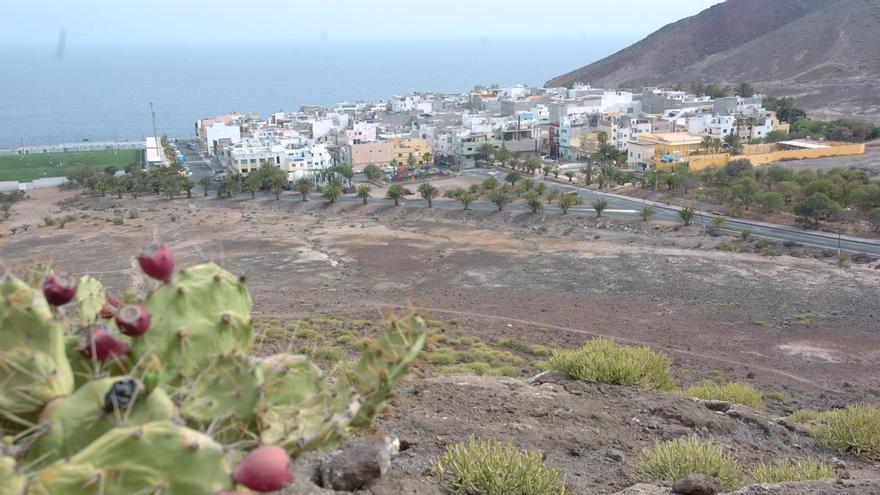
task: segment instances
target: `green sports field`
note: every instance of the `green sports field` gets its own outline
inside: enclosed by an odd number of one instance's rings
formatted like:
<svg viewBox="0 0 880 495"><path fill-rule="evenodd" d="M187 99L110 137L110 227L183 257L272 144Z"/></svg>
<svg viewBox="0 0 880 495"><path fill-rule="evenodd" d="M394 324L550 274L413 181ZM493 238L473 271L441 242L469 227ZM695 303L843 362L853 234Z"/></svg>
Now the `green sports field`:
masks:
<svg viewBox="0 0 880 495"><path fill-rule="evenodd" d="M25 181L47 177L61 177L66 176L73 170L82 166L88 166L99 170L111 165L115 166L120 170L124 169L129 163L141 161L142 150L110 150L106 151L72 152L68 153L32 153L25 155L0 155L0 181L14 180Z"/></svg>

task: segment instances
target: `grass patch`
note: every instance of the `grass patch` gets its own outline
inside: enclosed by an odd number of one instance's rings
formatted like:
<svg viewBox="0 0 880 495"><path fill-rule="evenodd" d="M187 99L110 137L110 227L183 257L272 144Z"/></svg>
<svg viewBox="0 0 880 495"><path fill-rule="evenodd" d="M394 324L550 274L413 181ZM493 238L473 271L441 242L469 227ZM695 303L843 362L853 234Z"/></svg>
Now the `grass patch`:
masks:
<svg viewBox="0 0 880 495"><path fill-rule="evenodd" d="M484 362L469 362L440 366L434 370L439 374L453 374L457 373L495 376L506 376L515 377L521 374L521 369L513 366L493 366L492 364Z"/></svg>
<svg viewBox="0 0 880 495"><path fill-rule="evenodd" d="M521 451L510 444L505 444L492 440L471 439L467 442L449 446L434 467L434 471L441 484L445 486L452 494L461 495L476 493L488 495L560 495L565 492L560 470L545 467L541 453L533 451Z"/></svg>
<svg viewBox="0 0 880 495"><path fill-rule="evenodd" d="M550 348L546 346L540 345L533 345L529 347L527 352L532 355L538 357L546 357L550 356L551 352L552 352Z"/></svg>
<svg viewBox="0 0 880 495"><path fill-rule="evenodd" d="M32 153L25 155L0 155L0 181L14 180L21 181L29 181L45 177L66 177L74 170L84 166L94 169L99 172L108 166L114 166L119 170L124 170L127 165L134 162L141 163L142 150L109 150L105 151L97 151L62 153Z"/></svg>
<svg viewBox="0 0 880 495"><path fill-rule="evenodd" d="M503 339L498 342L499 345L510 349L524 353L528 353L528 346L524 343L516 339Z"/></svg>
<svg viewBox="0 0 880 495"><path fill-rule="evenodd" d="M571 350L559 350L552 353L549 362L551 369L567 373L573 378L584 381L629 386L637 385L645 389L673 390L676 385L671 373L671 360L666 354L657 352L647 347L626 346L620 345L607 338L598 338L588 341L581 349Z"/></svg>
<svg viewBox="0 0 880 495"><path fill-rule="evenodd" d="M815 436L818 445L845 454L849 454L859 458L876 461L880 459L880 409L874 405L861 404L850 405L845 408L823 412L818 412L810 410L801 410L789 417L790 420L803 426Z"/></svg>
<svg viewBox="0 0 880 495"><path fill-rule="evenodd" d="M704 380L684 390L683 395L705 400L719 400L739 404L747 405L759 409L763 409L765 405L763 397L755 388L748 384L737 382L732 382L724 384L720 384L711 380Z"/></svg>
<svg viewBox="0 0 880 495"><path fill-rule="evenodd" d="M320 334L315 330L307 326L301 326L295 330L294 335L297 338L305 340L320 340Z"/></svg>
<svg viewBox="0 0 880 495"><path fill-rule="evenodd" d="M788 398L787 394L781 391L774 391L766 394L766 399L775 401L776 402L783 402Z"/></svg>
<svg viewBox="0 0 880 495"><path fill-rule="evenodd" d="M742 467L731 454L727 452L719 445L713 443L700 441L697 437L693 436L687 438L680 438L657 444L653 447L642 452L639 459L639 469L643 477L649 481L675 481L693 474L700 474L719 479L727 489L735 489L741 484L743 477Z"/></svg>
<svg viewBox="0 0 880 495"><path fill-rule="evenodd" d="M836 474L832 466L818 459L804 459L806 460L787 461L783 461L768 463L760 463L753 468L751 472L752 477L757 481L761 483L775 483L792 482L835 478Z"/></svg>

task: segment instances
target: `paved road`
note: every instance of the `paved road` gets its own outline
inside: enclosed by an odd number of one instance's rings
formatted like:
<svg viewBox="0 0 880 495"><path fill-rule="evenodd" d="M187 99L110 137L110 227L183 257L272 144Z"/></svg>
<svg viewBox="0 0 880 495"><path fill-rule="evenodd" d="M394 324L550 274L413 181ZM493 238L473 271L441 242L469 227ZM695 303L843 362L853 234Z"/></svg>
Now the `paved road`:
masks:
<svg viewBox="0 0 880 495"><path fill-rule="evenodd" d="M839 237L833 234L806 230L799 228L726 217L726 223L722 229L734 233L748 230L755 236L778 241L789 241L808 246L835 250L839 248L843 251L864 253L880 256L880 241L844 236ZM587 204L602 196L609 202L609 210L620 212L631 212L634 216L645 204L650 204L656 212L654 219L669 221L680 221L679 212L680 208L602 192L574 185L561 185L551 181L546 181L547 185L565 191L577 191ZM463 172L464 174L481 180L493 176L502 181L506 172L492 169L471 169ZM694 222L708 224L715 215L711 213L698 211ZM594 211L589 208L578 208L582 211ZM535 178L540 181L544 179Z"/></svg>
<svg viewBox="0 0 880 495"><path fill-rule="evenodd" d="M198 145L197 141L188 141L178 140L176 144L183 155L185 159L185 165L190 167L192 174L189 178L197 183L201 178L206 176L213 177L214 173L213 167L217 165L208 161L198 149L192 150L185 146L189 143L193 143L196 147Z"/></svg>

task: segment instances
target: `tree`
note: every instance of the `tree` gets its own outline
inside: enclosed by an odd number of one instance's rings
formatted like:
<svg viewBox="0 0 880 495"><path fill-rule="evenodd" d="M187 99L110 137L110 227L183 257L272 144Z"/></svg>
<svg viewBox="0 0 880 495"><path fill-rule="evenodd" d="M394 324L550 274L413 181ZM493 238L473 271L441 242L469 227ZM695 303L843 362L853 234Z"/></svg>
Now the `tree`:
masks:
<svg viewBox="0 0 880 495"><path fill-rule="evenodd" d="M400 200L406 196L406 192L402 185L398 184L394 184L389 187L386 193L386 198L394 201L394 206L399 206Z"/></svg>
<svg viewBox="0 0 880 495"><path fill-rule="evenodd" d="M267 177L264 177L264 185L268 186L269 191L274 195L276 201L280 199L280 196L285 186L288 185L288 175L278 167L272 167L267 173Z"/></svg>
<svg viewBox="0 0 880 495"><path fill-rule="evenodd" d="M510 203L510 197L506 191L502 188L496 188L488 193L487 197L491 202L497 206L499 212L503 210L504 206Z"/></svg>
<svg viewBox="0 0 880 495"><path fill-rule="evenodd" d="M509 172L505 177L505 182L509 183L512 186L516 184L522 177L519 173L515 172Z"/></svg>
<svg viewBox="0 0 880 495"><path fill-rule="evenodd" d="M580 197L577 193L567 193L561 195L559 202L559 206L562 211L563 215L567 214L568 210L572 207L581 204L582 201Z"/></svg>
<svg viewBox="0 0 880 495"><path fill-rule="evenodd" d="M493 157L495 153L495 149L493 145L489 143L485 143L480 145L477 151L477 155L478 159L484 162L489 162Z"/></svg>
<svg viewBox="0 0 880 495"><path fill-rule="evenodd" d="M312 181L309 178L303 177L294 182L294 188L301 196L303 202L307 201L309 192L311 191L314 185Z"/></svg>
<svg viewBox="0 0 880 495"><path fill-rule="evenodd" d="M724 137L724 145L728 148L731 155L737 155L741 154L743 150L743 146L740 138L738 134L732 132Z"/></svg>
<svg viewBox="0 0 880 495"><path fill-rule="evenodd" d="M735 95L744 98L750 98L754 96L755 92L754 87L750 83L746 82L740 82L735 86L734 93Z"/></svg>
<svg viewBox="0 0 880 495"><path fill-rule="evenodd" d="M382 179L383 173L382 169L376 165L371 163L366 166L364 170L366 177L370 180L378 181Z"/></svg>
<svg viewBox="0 0 880 495"><path fill-rule="evenodd" d="M180 184L182 188L186 191L188 199L192 198L192 190L196 187L196 183L187 177L183 177Z"/></svg>
<svg viewBox="0 0 880 495"><path fill-rule="evenodd" d="M733 182L730 187L729 192L732 200L748 210L754 202L760 190L755 180L750 177L742 177Z"/></svg>
<svg viewBox="0 0 880 495"><path fill-rule="evenodd" d="M540 182L535 185L534 190L539 196L543 195L547 188L546 184L542 182Z"/></svg>
<svg viewBox="0 0 880 495"><path fill-rule="evenodd" d="M199 185L203 188L204 196L207 197L211 181L210 177L204 177L199 180Z"/></svg>
<svg viewBox="0 0 880 495"><path fill-rule="evenodd" d="M793 124L807 117L805 112L795 106L796 100L792 97L784 97L780 98L774 97L768 97L763 100L763 106L768 110L776 112L777 116L780 121Z"/></svg>
<svg viewBox="0 0 880 495"><path fill-rule="evenodd" d="M880 232L880 208L874 208L868 213L867 218L871 225L874 232Z"/></svg>
<svg viewBox="0 0 880 495"><path fill-rule="evenodd" d="M260 190L263 186L263 179L258 171L251 171L247 176L244 181L243 186L244 190L251 194L251 199L255 199L255 193Z"/></svg>
<svg viewBox="0 0 880 495"><path fill-rule="evenodd" d="M481 187L485 190L491 190L495 189L498 185L498 184L497 180L493 177L488 177L482 181Z"/></svg>
<svg viewBox="0 0 880 495"><path fill-rule="evenodd" d="M510 151L503 144L500 149L496 150L494 154L494 158L502 163L502 165L507 165L510 159L511 159L511 155Z"/></svg>
<svg viewBox="0 0 880 495"><path fill-rule="evenodd" d="M179 176L168 174L161 180L161 189L164 194L168 196L169 199L173 199L180 190L180 184L178 178Z"/></svg>
<svg viewBox="0 0 880 495"><path fill-rule="evenodd" d="M433 160L433 154L430 152L425 152L423 155L423 163L427 166L432 166L434 165Z"/></svg>
<svg viewBox="0 0 880 495"><path fill-rule="evenodd" d="M116 166L110 165L105 167L104 166L103 171L104 175L109 176L114 176L117 171L118 170Z"/></svg>
<svg viewBox="0 0 880 495"><path fill-rule="evenodd" d="M328 200L329 204L334 204L336 200L342 196L342 183L337 180L331 180L328 184L324 186L322 193L322 197L327 200Z"/></svg>
<svg viewBox="0 0 880 495"><path fill-rule="evenodd" d="M555 176L553 177L558 179L560 174L560 170L558 167L554 167L551 171L551 173Z"/></svg>
<svg viewBox="0 0 880 495"><path fill-rule="evenodd" d="M539 158L535 156L531 156L525 161L525 166L528 171L530 175L534 175L537 170L541 169L541 162Z"/></svg>
<svg viewBox="0 0 880 495"><path fill-rule="evenodd" d="M416 168L416 164L417 160L414 154L410 152L407 158L407 165L409 170L411 171Z"/></svg>
<svg viewBox="0 0 880 495"><path fill-rule="evenodd" d="M708 135L704 136L701 143L701 147L705 149L707 154L708 154L709 150L713 149L715 144L715 140L716 139L711 136Z"/></svg>
<svg viewBox="0 0 880 495"><path fill-rule="evenodd" d="M642 217L643 221L646 221L651 217L655 215L655 211L651 206L645 205L640 209L638 213Z"/></svg>
<svg viewBox="0 0 880 495"><path fill-rule="evenodd" d="M587 164L580 168L580 172L584 175L585 185L589 187L592 183L595 169L595 165L591 162L587 162Z"/></svg>
<svg viewBox="0 0 880 495"><path fill-rule="evenodd" d="M371 196L371 187L366 184L360 184L356 191L356 195L362 199L365 206L367 204L368 200Z"/></svg>
<svg viewBox="0 0 880 495"><path fill-rule="evenodd" d="M430 183L426 182L419 186L418 191L421 197L428 202L428 208L433 208L433 199L437 197L439 193L438 189Z"/></svg>
<svg viewBox="0 0 880 495"><path fill-rule="evenodd" d="M463 188L458 188L454 189L446 190L445 197L456 200L462 203L464 210L468 210L469 205L473 202L475 198L474 194Z"/></svg>
<svg viewBox="0 0 880 495"><path fill-rule="evenodd" d="M800 186L796 182L792 181L783 181L777 185L776 189L783 197L785 204L787 205L791 204L794 199L799 195L800 191Z"/></svg>
<svg viewBox="0 0 880 495"><path fill-rule="evenodd" d="M564 175L568 178L569 182L573 182L572 181L576 174L577 173L572 170L569 170L565 171Z"/></svg>
<svg viewBox="0 0 880 495"><path fill-rule="evenodd" d="M553 168L548 165L544 165L541 169L545 178L550 174L553 169Z"/></svg>
<svg viewBox="0 0 880 495"><path fill-rule="evenodd" d="M345 164L340 165L333 166L334 172L342 176L348 183L352 187L352 181L354 176L354 172L352 166Z"/></svg>
<svg viewBox="0 0 880 495"><path fill-rule="evenodd" d="M829 216L837 212L840 208L838 204L824 193L818 192L795 204L793 208L794 213L800 217L804 223L814 226L818 224L820 220Z"/></svg>
<svg viewBox="0 0 880 495"><path fill-rule="evenodd" d="M785 202L781 193L770 191L765 192L761 193L757 196L756 201L763 211L767 213L771 213L779 210L784 206Z"/></svg>
<svg viewBox="0 0 880 495"><path fill-rule="evenodd" d="M550 204L554 203L559 196L560 192L560 191L554 188L551 188L547 193L545 199L546 204Z"/></svg>
<svg viewBox="0 0 880 495"><path fill-rule="evenodd" d="M679 211L679 215L683 221L685 226L689 226L691 223L695 214L695 210L689 207L684 207Z"/></svg>
<svg viewBox="0 0 880 495"><path fill-rule="evenodd" d="M591 204L596 213L597 218L601 217L603 211L607 209L609 205L608 201L603 198L598 198Z"/></svg>
<svg viewBox="0 0 880 495"><path fill-rule="evenodd" d="M526 204L530 209L533 214L535 214L539 211L543 209L543 203L541 199L534 193L529 195L526 199Z"/></svg>

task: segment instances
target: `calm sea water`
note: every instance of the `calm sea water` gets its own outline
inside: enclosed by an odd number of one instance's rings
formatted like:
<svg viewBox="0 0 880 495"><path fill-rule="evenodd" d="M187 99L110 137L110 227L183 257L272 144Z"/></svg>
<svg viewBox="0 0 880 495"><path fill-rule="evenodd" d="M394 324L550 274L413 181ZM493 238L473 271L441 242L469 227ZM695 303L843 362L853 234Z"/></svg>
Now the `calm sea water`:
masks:
<svg viewBox="0 0 880 495"><path fill-rule="evenodd" d="M53 48L0 48L0 147L93 140L136 139L151 133L149 102L154 102L159 133L175 137L191 137L196 119L232 111L266 113L279 110L296 110L302 105L332 105L340 101L385 99L391 95L417 90L465 91L477 84L515 84L542 85L546 80L604 56L628 44L631 40L583 40L573 41L405 42L338 43L208 46L94 47L68 46L62 59L56 58Z"/></svg>

